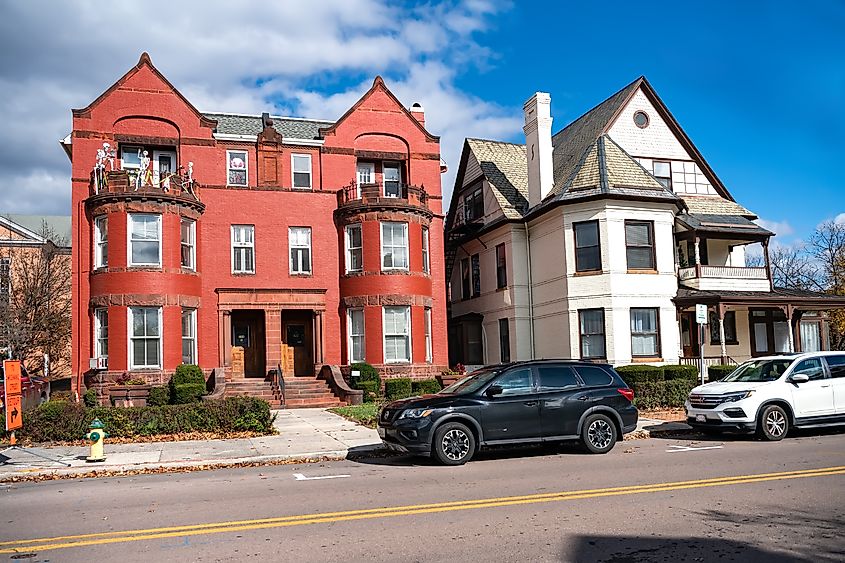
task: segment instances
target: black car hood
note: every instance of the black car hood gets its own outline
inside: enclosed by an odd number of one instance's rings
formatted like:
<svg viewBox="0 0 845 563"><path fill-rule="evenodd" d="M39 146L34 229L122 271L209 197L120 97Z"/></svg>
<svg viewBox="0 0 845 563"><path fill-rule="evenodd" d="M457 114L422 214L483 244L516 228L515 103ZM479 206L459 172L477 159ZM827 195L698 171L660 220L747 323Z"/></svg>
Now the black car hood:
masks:
<svg viewBox="0 0 845 563"><path fill-rule="evenodd" d="M454 405L461 397L456 395L427 394L429 395L417 396L391 402L385 405L383 409L398 410L416 408L442 408Z"/></svg>

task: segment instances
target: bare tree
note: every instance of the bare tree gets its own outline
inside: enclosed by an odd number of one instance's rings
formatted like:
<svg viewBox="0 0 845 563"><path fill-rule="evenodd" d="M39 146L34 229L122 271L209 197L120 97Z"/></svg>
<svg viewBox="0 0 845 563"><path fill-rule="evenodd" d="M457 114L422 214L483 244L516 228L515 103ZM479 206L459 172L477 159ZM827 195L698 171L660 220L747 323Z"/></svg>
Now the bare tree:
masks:
<svg viewBox="0 0 845 563"><path fill-rule="evenodd" d="M770 248L769 254L773 281L775 286L792 289L815 290L824 290L819 280L819 267L803 247L777 245Z"/></svg>
<svg viewBox="0 0 845 563"><path fill-rule="evenodd" d="M44 354L48 354L50 359L50 372L54 373L69 366L70 358L71 314L71 257L60 249L67 244L61 240L45 225L41 233L47 241L42 247L21 249L15 253L10 274L11 290L0 302L0 338L2 346L10 349L13 356L22 360L28 373L44 373Z"/></svg>

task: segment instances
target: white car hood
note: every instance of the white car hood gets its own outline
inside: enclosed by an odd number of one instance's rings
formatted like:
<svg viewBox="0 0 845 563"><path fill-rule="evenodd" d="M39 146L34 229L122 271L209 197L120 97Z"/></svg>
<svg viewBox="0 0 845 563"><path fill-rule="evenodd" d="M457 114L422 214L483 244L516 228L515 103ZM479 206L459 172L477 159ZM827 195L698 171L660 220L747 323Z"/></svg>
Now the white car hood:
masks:
<svg viewBox="0 0 845 563"><path fill-rule="evenodd" d="M691 390L691 394L718 395L757 389L767 385L772 382L725 382L717 381L698 386Z"/></svg>

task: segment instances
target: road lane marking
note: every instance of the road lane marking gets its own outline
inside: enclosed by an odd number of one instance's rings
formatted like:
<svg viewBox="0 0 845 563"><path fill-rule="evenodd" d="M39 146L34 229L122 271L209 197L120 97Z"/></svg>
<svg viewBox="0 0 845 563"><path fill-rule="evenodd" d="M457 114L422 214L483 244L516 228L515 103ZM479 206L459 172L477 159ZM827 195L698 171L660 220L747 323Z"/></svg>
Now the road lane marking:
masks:
<svg viewBox="0 0 845 563"><path fill-rule="evenodd" d="M718 449L723 449L723 446L704 446L698 447L692 446L676 445L668 446L675 449L669 449L665 451L669 453L677 452L696 451Z"/></svg>
<svg viewBox="0 0 845 563"><path fill-rule="evenodd" d="M299 473L295 473L294 476L297 481L316 480L320 480L342 478L347 478L352 476L347 474L337 475L329 475L323 476L307 477L303 474Z"/></svg>
<svg viewBox="0 0 845 563"><path fill-rule="evenodd" d="M584 490L437 503L298 515L260 519L108 532L0 542L0 553L13 553L49 550L187 536L337 522L436 513L471 509L501 507L547 502L553 502L657 492L673 491L708 487L745 484L779 480L840 475L845 475L845 465L818 469L722 477L698 480Z"/></svg>

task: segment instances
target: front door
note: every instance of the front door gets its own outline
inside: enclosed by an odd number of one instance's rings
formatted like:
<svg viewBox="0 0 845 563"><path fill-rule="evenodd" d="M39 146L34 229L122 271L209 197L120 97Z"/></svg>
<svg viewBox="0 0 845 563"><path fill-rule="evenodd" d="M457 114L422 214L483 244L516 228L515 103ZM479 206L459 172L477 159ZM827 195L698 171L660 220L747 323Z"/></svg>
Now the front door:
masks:
<svg viewBox="0 0 845 563"><path fill-rule="evenodd" d="M312 311L284 311L282 320L284 344L288 345L292 350L294 366L294 376L313 376L315 371L313 356L313 338Z"/></svg>
<svg viewBox="0 0 845 563"><path fill-rule="evenodd" d="M166 190L170 188L170 176L176 172L176 153L173 151L153 151L153 181L155 185Z"/></svg>
<svg viewBox="0 0 845 563"><path fill-rule="evenodd" d="M495 380L492 384L501 386L504 392L489 398L481 413L484 441L517 440L540 437L540 429L539 400L533 384L531 368L523 367L510 370Z"/></svg>
<svg viewBox="0 0 845 563"><path fill-rule="evenodd" d="M232 331L232 345L243 348L244 354L244 377L265 377L265 343L263 311L233 311L231 315Z"/></svg>
<svg viewBox="0 0 845 563"><path fill-rule="evenodd" d="M821 358L809 358L799 362L793 369L790 375L802 374L809 377L809 381L802 383L792 383L793 402L795 406L795 416L799 418L832 415L834 411L834 396L831 379L827 378Z"/></svg>
<svg viewBox="0 0 845 563"><path fill-rule="evenodd" d="M681 317L682 337L683 355L685 358L698 357L700 352L698 335L699 331L694 312L682 312Z"/></svg>

